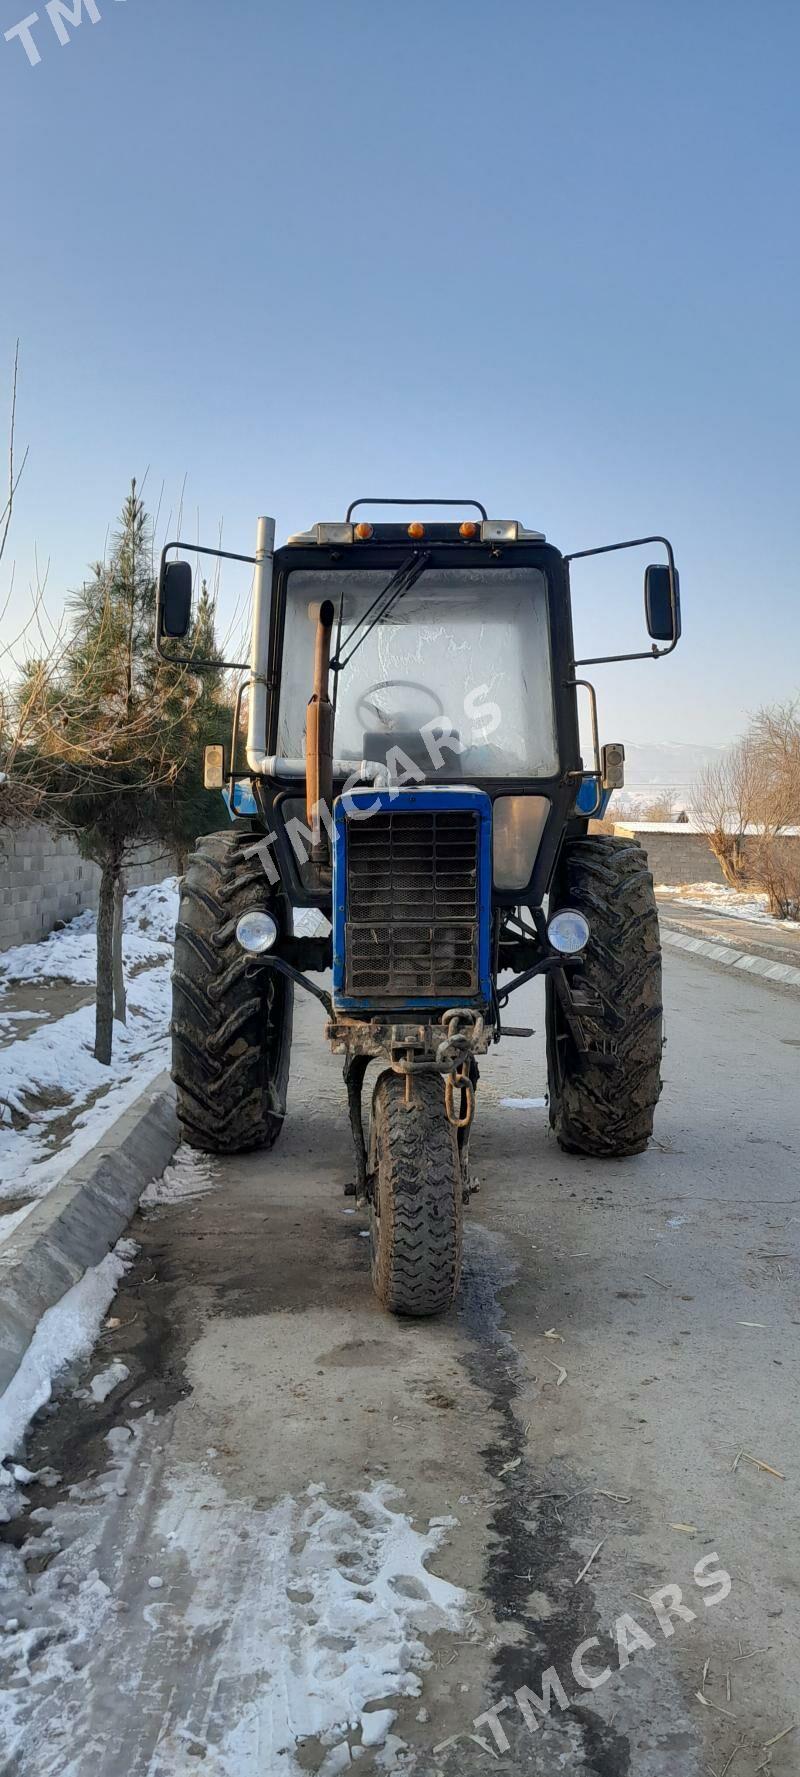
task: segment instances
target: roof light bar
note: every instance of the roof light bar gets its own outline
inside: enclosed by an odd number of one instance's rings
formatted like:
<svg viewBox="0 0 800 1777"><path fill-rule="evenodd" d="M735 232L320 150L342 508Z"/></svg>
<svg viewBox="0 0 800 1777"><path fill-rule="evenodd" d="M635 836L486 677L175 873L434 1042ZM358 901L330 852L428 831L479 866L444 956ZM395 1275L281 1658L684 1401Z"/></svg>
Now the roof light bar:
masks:
<svg viewBox="0 0 800 1777"><path fill-rule="evenodd" d="M498 544L522 541L545 541L544 532L529 529L516 520L487 520L479 522L468 520L451 529L464 540L480 540L486 543ZM375 536L374 527L367 520L356 523L336 521L332 522L319 522L306 531L294 533L287 541L295 545L312 544L340 546L352 545L356 541L368 541ZM408 535L417 542L426 535L426 526L420 521L412 521L407 528Z"/></svg>

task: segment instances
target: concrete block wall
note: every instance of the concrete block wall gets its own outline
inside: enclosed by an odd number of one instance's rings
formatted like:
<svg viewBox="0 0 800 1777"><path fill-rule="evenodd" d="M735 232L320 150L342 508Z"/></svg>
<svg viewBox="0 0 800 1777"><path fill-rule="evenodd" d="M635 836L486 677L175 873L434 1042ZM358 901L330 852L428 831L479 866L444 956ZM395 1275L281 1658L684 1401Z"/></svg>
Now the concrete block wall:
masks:
<svg viewBox="0 0 800 1777"><path fill-rule="evenodd" d="M72 839L56 835L43 826L36 824L18 829L0 829L0 951L45 937L59 920L67 922L86 909L94 909L98 903L99 869L81 858ZM176 871L175 860L146 845L125 871L129 889L158 882Z"/></svg>
<svg viewBox="0 0 800 1777"><path fill-rule="evenodd" d="M655 885L674 886L698 882L724 883L724 876L705 835L701 833L685 832L678 827L669 832L648 831L646 824L616 822L613 830L619 835L633 834L646 851L649 866Z"/></svg>
<svg viewBox="0 0 800 1777"><path fill-rule="evenodd" d="M698 882L725 883L724 875L705 835L695 827L678 823L617 822L612 825L617 835L634 835L647 853L648 863L656 885L675 886ZM791 829L773 844L773 856L796 876L800 876L800 833ZM757 836L748 833L743 840L744 877L743 886L757 888L763 879L759 868L759 851L762 843Z"/></svg>

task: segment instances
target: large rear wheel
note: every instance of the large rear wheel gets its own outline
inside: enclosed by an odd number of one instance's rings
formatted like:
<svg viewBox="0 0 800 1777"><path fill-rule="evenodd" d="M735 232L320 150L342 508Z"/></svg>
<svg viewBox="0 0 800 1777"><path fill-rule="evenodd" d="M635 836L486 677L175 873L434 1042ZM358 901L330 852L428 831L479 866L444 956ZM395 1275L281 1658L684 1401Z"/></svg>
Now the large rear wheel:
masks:
<svg viewBox="0 0 800 1777"><path fill-rule="evenodd" d="M591 936L580 965L570 976L577 990L584 984L597 1009L579 1014L589 1052L580 1054L551 980L547 984L547 1040L550 1122L564 1150L597 1157L625 1157L643 1152L652 1134L655 1107L660 1095L663 1018L659 929L654 889L643 849L633 841L590 834L566 843L550 904L551 913L566 905L580 910L589 921Z"/></svg>
<svg viewBox="0 0 800 1777"><path fill-rule="evenodd" d="M199 839L182 883L173 975L173 1077L177 1090L177 1110L185 1141L194 1148L213 1153L232 1153L273 1146L284 1121L292 1031L293 989L290 981L265 967L247 974L248 960L234 937L239 915L255 907L270 911L285 931L291 914L287 903L273 894L258 857L246 855L254 843L251 833L222 832Z"/></svg>
<svg viewBox="0 0 800 1777"><path fill-rule="evenodd" d="M386 1308L399 1315L422 1317L436 1315L450 1308L460 1279L462 1243L462 1176L455 1131L446 1114L443 1079L435 1074L414 1075L411 1102L406 1106L404 1079L389 1070L380 1077L374 1092L372 1142L374 1165L371 1214L372 1274L375 1293Z"/></svg>

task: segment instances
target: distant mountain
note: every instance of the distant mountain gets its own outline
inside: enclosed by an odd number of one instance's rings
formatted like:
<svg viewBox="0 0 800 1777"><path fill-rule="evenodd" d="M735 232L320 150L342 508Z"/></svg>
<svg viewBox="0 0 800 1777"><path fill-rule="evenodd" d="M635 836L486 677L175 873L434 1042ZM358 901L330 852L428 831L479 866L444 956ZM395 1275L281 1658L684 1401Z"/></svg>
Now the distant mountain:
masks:
<svg viewBox="0 0 800 1777"><path fill-rule="evenodd" d="M724 746L706 746L692 743L626 742L625 791L616 793L615 802L618 807L625 795L642 801L655 799L668 790L675 791L676 804L685 805L689 801L691 788L700 772L709 764L720 760L728 749Z"/></svg>

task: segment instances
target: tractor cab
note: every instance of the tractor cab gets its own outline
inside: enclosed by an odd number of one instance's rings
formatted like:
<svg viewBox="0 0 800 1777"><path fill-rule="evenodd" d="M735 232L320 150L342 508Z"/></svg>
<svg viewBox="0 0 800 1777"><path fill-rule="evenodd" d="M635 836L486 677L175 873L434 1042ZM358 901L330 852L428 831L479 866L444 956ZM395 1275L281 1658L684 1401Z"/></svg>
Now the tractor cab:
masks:
<svg viewBox="0 0 800 1777"><path fill-rule="evenodd" d="M391 778L484 780L549 778L558 772L558 752L546 575L534 562L514 565L451 541L409 553L377 538L367 563L361 550L350 551L350 559L294 568L287 547L275 751L286 756L304 753L306 701L312 673L315 633L322 604L329 599L334 607L330 692L334 713L333 748L336 758L380 764Z"/></svg>

